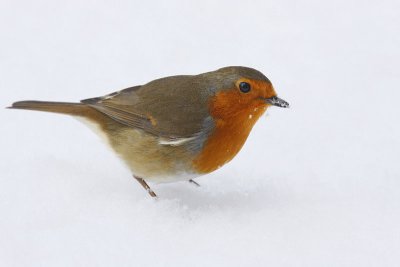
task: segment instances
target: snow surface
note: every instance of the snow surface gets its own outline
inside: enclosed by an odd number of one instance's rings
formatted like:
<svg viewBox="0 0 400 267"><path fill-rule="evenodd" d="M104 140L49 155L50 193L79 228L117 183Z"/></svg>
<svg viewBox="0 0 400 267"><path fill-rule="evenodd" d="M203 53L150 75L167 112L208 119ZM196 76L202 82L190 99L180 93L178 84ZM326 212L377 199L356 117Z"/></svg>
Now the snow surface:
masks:
<svg viewBox="0 0 400 267"><path fill-rule="evenodd" d="M240 154L229 164L212 174L196 179L202 186L198 188L186 182L152 186L160 197L157 201L150 199L120 162L89 129L71 118L43 113L1 109L0 214L0 266L400 266L400 126L399 122L400 74L400 1L394 1L207 1L52 1L0 1L0 106L5 107L17 100L31 99L73 101L101 95L168 75L198 73L230 65L250 66L261 70L272 80L279 95L291 104L291 109L272 108L257 124Z"/></svg>

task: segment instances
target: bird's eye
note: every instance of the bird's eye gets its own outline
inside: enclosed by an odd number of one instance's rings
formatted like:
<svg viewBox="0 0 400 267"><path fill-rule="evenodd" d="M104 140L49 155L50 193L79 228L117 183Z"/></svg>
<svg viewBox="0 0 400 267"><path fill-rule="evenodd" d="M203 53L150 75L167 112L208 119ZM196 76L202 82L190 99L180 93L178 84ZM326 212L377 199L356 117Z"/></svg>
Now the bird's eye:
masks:
<svg viewBox="0 0 400 267"><path fill-rule="evenodd" d="M248 93L251 89L251 87L249 83L245 82L241 82L239 85L239 87L240 91L244 93Z"/></svg>

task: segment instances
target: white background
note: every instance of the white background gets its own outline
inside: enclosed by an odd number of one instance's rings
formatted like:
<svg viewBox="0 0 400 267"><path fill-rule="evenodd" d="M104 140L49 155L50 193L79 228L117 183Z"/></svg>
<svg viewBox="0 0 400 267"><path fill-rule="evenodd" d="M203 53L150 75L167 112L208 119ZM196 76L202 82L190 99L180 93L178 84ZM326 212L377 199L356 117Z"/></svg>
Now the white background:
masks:
<svg viewBox="0 0 400 267"><path fill-rule="evenodd" d="M129 172L89 129L69 117L37 112L0 109L1 132L0 139L0 266L400 266L400 128L399 124L400 74L400 1L312 1L148 1L10 1L0 0L0 107L6 107L14 101L27 99L73 101L101 95L168 75L200 73L231 65L242 65L257 68L271 79L280 97L291 103L291 110L272 108L256 125L241 153L229 164L216 172L198 179L203 187L197 188L185 182L152 186L160 197L156 202L132 179Z"/></svg>

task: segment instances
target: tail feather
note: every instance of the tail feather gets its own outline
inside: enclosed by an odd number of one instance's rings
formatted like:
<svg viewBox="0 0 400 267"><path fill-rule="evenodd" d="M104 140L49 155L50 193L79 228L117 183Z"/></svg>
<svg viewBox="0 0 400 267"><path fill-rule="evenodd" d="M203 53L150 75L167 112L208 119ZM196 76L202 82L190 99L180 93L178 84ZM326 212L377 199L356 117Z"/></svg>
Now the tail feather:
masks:
<svg viewBox="0 0 400 267"><path fill-rule="evenodd" d="M55 102L39 101L21 101L11 104L13 105L7 108L12 109L20 109L31 110L51 112L70 115L79 116L85 116L86 113L91 110L87 105L80 103Z"/></svg>

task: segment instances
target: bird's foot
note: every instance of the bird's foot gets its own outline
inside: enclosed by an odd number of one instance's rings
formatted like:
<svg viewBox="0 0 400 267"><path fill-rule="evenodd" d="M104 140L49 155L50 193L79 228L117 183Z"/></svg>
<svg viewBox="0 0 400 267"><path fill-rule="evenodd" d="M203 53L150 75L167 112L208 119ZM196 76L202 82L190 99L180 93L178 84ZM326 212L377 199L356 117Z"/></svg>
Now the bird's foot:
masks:
<svg viewBox="0 0 400 267"><path fill-rule="evenodd" d="M200 184L195 181L191 179L190 178L189 182L199 187L200 187Z"/></svg>
<svg viewBox="0 0 400 267"><path fill-rule="evenodd" d="M156 199L157 195L155 193L149 186L145 181L143 178L139 177L137 177L133 175L133 176L143 187L149 194L151 197L155 197Z"/></svg>

